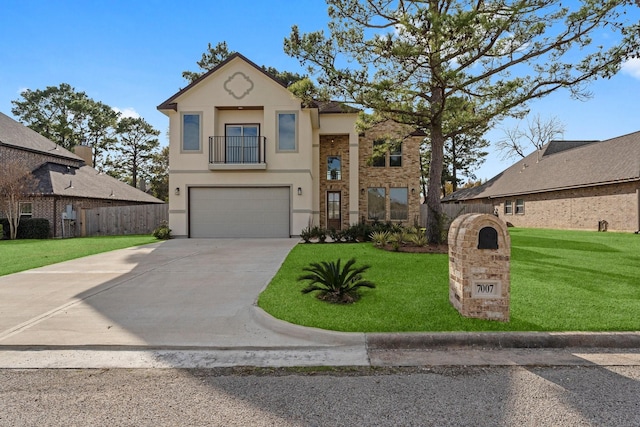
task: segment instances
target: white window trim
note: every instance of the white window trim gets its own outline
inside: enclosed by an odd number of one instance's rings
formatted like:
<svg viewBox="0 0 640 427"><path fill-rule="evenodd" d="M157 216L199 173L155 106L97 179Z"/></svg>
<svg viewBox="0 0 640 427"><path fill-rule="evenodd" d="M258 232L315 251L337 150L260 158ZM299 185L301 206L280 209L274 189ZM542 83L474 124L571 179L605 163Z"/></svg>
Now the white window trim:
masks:
<svg viewBox="0 0 640 427"><path fill-rule="evenodd" d="M520 215L524 215L525 213L525 200L523 199L516 199L515 203L514 214ZM522 211L520 212L518 212L518 208L519 206L518 202L520 201L522 202L520 206Z"/></svg>
<svg viewBox="0 0 640 427"><path fill-rule="evenodd" d="M299 115L297 111L285 111L276 111L276 144L275 148L277 153L298 153L299 123ZM280 126L279 126L281 114L293 114L295 118L294 139L294 149L280 149Z"/></svg>
<svg viewBox="0 0 640 427"><path fill-rule="evenodd" d="M26 217L33 218L33 203L31 202L19 202L19 217ZM31 211L27 214L23 213L22 208L22 207L26 205L30 205L31 207Z"/></svg>
<svg viewBox="0 0 640 427"><path fill-rule="evenodd" d="M514 210L513 201L511 200L505 200L504 205L504 214L507 215L513 215L513 208ZM509 207L509 211L507 211L507 206Z"/></svg>
<svg viewBox="0 0 640 427"><path fill-rule="evenodd" d="M185 111L180 113L180 153L189 153L198 154L203 152L203 113L200 111ZM184 115L195 115L199 116L199 150L184 150Z"/></svg>

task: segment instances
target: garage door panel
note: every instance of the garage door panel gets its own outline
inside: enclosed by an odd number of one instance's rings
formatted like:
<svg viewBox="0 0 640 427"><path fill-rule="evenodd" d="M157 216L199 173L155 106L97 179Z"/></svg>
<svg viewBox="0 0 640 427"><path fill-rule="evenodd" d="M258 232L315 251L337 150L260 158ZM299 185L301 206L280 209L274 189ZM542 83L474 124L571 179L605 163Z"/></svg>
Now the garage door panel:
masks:
<svg viewBox="0 0 640 427"><path fill-rule="evenodd" d="M235 188L194 188L190 189L190 237L290 237L290 189L286 187Z"/></svg>

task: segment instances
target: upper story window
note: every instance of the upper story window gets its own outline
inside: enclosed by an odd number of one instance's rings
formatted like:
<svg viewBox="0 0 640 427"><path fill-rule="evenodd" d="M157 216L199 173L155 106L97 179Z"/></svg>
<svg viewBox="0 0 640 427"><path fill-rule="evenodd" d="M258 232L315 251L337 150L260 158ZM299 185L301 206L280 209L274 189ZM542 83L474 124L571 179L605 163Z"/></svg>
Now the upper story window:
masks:
<svg viewBox="0 0 640 427"><path fill-rule="evenodd" d="M19 205L19 214L21 219L30 218L32 218L33 214L33 204L30 202L20 202Z"/></svg>
<svg viewBox="0 0 640 427"><path fill-rule="evenodd" d="M385 149L387 144L387 140L377 140L373 142L373 156L371 165L375 167L402 167L402 147L401 143L394 144L392 143L389 151ZM388 163L386 162L388 157Z"/></svg>
<svg viewBox="0 0 640 427"><path fill-rule="evenodd" d="M328 156L327 161L327 180L341 180L341 156Z"/></svg>
<svg viewBox="0 0 640 427"><path fill-rule="evenodd" d="M373 142L373 156L371 165L375 167L385 167L386 163L386 152L382 148L385 144L385 140L377 140Z"/></svg>
<svg viewBox="0 0 640 427"><path fill-rule="evenodd" d="M287 151L292 152L297 150L297 113L293 112L279 112L277 115L277 151Z"/></svg>
<svg viewBox="0 0 640 427"><path fill-rule="evenodd" d="M201 145L201 129L202 119L201 113L182 113L182 151L187 152L199 152L202 150Z"/></svg>
<svg viewBox="0 0 640 427"><path fill-rule="evenodd" d="M390 151L389 160L389 166L392 167L401 167L402 165L402 144L398 143L396 147L392 147L394 148Z"/></svg>

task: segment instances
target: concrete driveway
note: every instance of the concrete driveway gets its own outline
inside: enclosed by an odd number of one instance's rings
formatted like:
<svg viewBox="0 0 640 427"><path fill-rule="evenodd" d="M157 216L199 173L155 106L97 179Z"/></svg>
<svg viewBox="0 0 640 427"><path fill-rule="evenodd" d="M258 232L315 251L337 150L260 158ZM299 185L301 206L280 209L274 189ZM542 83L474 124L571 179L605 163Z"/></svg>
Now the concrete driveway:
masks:
<svg viewBox="0 0 640 427"><path fill-rule="evenodd" d="M299 327L274 319L255 306L258 295L271 279L297 241L293 239L176 239L159 243L105 253L6 276L0 278L0 346L55 347L84 347L121 346L125 348L148 348L270 349L321 346L364 345L364 336L357 334L341 334Z"/></svg>

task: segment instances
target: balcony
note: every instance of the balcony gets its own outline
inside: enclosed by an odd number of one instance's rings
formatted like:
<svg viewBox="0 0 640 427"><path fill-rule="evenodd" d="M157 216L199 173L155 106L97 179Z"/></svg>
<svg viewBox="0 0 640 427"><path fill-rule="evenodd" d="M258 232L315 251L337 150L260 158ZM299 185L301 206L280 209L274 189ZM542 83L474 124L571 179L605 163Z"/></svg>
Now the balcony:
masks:
<svg viewBox="0 0 640 427"><path fill-rule="evenodd" d="M266 169L265 149L266 139L264 136L209 136L209 170L262 170Z"/></svg>

